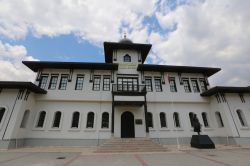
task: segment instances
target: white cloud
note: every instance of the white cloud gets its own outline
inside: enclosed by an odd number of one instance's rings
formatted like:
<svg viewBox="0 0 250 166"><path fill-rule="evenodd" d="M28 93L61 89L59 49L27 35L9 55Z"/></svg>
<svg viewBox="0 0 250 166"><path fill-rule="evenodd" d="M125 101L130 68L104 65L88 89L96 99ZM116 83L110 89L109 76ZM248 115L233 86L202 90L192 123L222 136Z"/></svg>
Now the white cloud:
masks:
<svg viewBox="0 0 250 166"><path fill-rule="evenodd" d="M150 36L150 42L155 43L154 48L156 55L165 60L169 64L176 65L212 66L221 67L222 71L218 74L212 77L212 83L215 84L224 85L245 86L250 84L250 78L247 71L250 71L250 49L249 45L250 41L250 1L245 1L229 0L211 1L207 0L207 1L191 4L179 6L173 11L163 12L161 11L157 12L156 15L161 26L164 29L170 28L173 24L177 23L177 29L171 33L161 36L158 34L152 33Z"/></svg>
<svg viewBox="0 0 250 166"><path fill-rule="evenodd" d="M34 81L35 75L32 71L22 64L22 61L25 60L38 60L30 56L27 55L27 51L25 47L20 45L11 45L7 43L2 43L0 40L0 80L5 81Z"/></svg>

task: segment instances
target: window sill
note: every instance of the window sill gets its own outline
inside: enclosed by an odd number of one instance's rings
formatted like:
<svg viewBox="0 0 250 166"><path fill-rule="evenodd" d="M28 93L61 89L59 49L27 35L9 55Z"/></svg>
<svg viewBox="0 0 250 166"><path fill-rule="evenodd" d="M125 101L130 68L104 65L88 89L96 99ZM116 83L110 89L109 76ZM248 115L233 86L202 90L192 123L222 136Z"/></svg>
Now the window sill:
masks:
<svg viewBox="0 0 250 166"><path fill-rule="evenodd" d="M36 131L45 131L45 128L34 128L31 130Z"/></svg>
<svg viewBox="0 0 250 166"><path fill-rule="evenodd" d="M72 128L67 131L74 132L80 132L80 129L78 128L74 128L76 129Z"/></svg>
<svg viewBox="0 0 250 166"><path fill-rule="evenodd" d="M105 129L101 129L98 131L103 132L110 132L112 131L108 128L103 128Z"/></svg>
<svg viewBox="0 0 250 166"><path fill-rule="evenodd" d="M166 128L160 128L159 131L170 131L170 129Z"/></svg>
<svg viewBox="0 0 250 166"><path fill-rule="evenodd" d="M250 127L241 127L240 130L250 130Z"/></svg>
<svg viewBox="0 0 250 166"><path fill-rule="evenodd" d="M89 129L86 129L83 131L88 132L95 132L97 130L95 129L91 129L93 128Z"/></svg>
<svg viewBox="0 0 250 166"><path fill-rule="evenodd" d="M177 129L173 129L173 131L184 131L184 129L182 128L175 128Z"/></svg>
<svg viewBox="0 0 250 166"><path fill-rule="evenodd" d="M50 129L48 130L50 131L61 131L61 128L52 128Z"/></svg>
<svg viewBox="0 0 250 166"><path fill-rule="evenodd" d="M149 127L149 131L156 131L156 129L150 128Z"/></svg>

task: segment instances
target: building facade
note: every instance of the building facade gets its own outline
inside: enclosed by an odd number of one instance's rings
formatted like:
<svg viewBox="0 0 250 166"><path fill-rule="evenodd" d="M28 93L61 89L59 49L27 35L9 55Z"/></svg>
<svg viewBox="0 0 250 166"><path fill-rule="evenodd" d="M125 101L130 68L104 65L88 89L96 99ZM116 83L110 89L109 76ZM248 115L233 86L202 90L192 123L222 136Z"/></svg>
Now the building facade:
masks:
<svg viewBox="0 0 250 166"><path fill-rule="evenodd" d="M130 40L125 38L118 42L104 42L105 63L70 62L24 61L23 64L38 74L34 83L28 82L20 82L0 81L0 148L7 148L30 146L74 146L97 145L110 138L136 138L147 137L164 144L189 144L191 136L194 134L191 120L195 113L202 125L202 134L207 134L217 143L244 144L250 144L250 87L209 87L208 77L220 71L219 68L146 64L144 62L151 48L151 44L144 44L134 43Z"/></svg>

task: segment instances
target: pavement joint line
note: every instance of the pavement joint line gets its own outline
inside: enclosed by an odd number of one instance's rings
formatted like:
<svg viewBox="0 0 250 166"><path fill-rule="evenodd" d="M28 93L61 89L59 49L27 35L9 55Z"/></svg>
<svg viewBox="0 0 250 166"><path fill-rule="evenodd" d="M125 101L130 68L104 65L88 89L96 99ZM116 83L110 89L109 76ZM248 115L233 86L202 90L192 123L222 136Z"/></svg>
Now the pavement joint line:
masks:
<svg viewBox="0 0 250 166"><path fill-rule="evenodd" d="M188 152L186 152L186 154L196 157L208 160L214 162L218 164L220 164L224 166L234 166L227 163L220 161L216 160L203 156L195 154Z"/></svg>
<svg viewBox="0 0 250 166"><path fill-rule="evenodd" d="M238 152L226 150L227 151L223 150L220 150L218 151L225 152L233 153L236 154L234 153L239 154L248 155L248 157L250 153L249 152L247 153L242 152Z"/></svg>
<svg viewBox="0 0 250 166"><path fill-rule="evenodd" d="M22 158L36 154L37 153L27 153L27 154L16 157L9 159L1 161L0 160L0 164L7 163L8 162Z"/></svg>
<svg viewBox="0 0 250 166"><path fill-rule="evenodd" d="M62 165L63 166L68 166L75 161L81 156L81 153L78 154L72 158Z"/></svg>
<svg viewBox="0 0 250 166"><path fill-rule="evenodd" d="M134 156L138 162L139 162L141 166L148 166L148 165L138 154L134 154Z"/></svg>

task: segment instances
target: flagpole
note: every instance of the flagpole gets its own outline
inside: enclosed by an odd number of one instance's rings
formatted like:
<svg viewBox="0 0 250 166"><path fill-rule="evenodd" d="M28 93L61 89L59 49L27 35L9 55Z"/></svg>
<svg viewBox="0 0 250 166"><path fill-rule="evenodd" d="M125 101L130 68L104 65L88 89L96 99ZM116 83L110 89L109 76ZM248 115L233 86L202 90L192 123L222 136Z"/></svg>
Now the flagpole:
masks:
<svg viewBox="0 0 250 166"><path fill-rule="evenodd" d="M178 151L180 148L179 137L177 132L175 132L176 134L176 139ZM174 114L174 107L173 96L171 95L170 94L171 106L173 112ZM169 74L167 74L168 84L169 82L169 88L170 86L170 79ZM176 128L176 122L174 118L174 115L173 117L174 123L174 127ZM173 130L173 131L177 131L178 130L174 129ZM170 92L171 94L171 90L170 88Z"/></svg>

